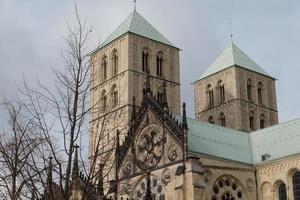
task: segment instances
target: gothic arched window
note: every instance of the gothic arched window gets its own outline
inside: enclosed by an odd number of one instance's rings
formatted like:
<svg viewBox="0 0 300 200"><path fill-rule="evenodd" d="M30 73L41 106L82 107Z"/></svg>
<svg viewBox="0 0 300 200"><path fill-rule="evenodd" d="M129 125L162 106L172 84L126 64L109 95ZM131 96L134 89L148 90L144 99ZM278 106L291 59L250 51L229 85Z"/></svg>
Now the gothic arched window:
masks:
<svg viewBox="0 0 300 200"><path fill-rule="evenodd" d="M260 104L264 103L263 102L262 88L263 90L262 86L263 87L261 82L259 82L257 86L257 91L258 99L258 103Z"/></svg>
<svg viewBox="0 0 300 200"><path fill-rule="evenodd" d="M224 83L220 80L218 83L219 94L220 98L220 103L223 103L225 100L225 88Z"/></svg>
<svg viewBox="0 0 300 200"><path fill-rule="evenodd" d="M159 92L157 92L157 100L160 104L163 100L163 93Z"/></svg>
<svg viewBox="0 0 300 200"><path fill-rule="evenodd" d="M261 114L260 117L260 129L266 128L265 127L265 118L264 114Z"/></svg>
<svg viewBox="0 0 300 200"><path fill-rule="evenodd" d="M149 52L148 48L145 47L143 50L142 55L142 70L143 72L147 72L148 66Z"/></svg>
<svg viewBox="0 0 300 200"><path fill-rule="evenodd" d="M117 50L113 50L111 60L112 58L112 75L114 76L118 74L119 63L118 54Z"/></svg>
<svg viewBox="0 0 300 200"><path fill-rule="evenodd" d="M222 111L219 116L219 120L220 124L221 125L225 127L226 125L226 120L225 115Z"/></svg>
<svg viewBox="0 0 300 200"><path fill-rule="evenodd" d="M105 81L107 78L107 58L108 57L104 56L103 57L101 60L101 73L102 81Z"/></svg>
<svg viewBox="0 0 300 200"><path fill-rule="evenodd" d="M251 130L255 130L254 116L254 112L252 110L249 114L249 126Z"/></svg>
<svg viewBox="0 0 300 200"><path fill-rule="evenodd" d="M252 88L252 80L249 78L247 81L247 98L250 102L252 99L252 90L251 92Z"/></svg>
<svg viewBox="0 0 300 200"><path fill-rule="evenodd" d="M287 200L287 194L286 185L283 183L281 183L278 188L278 200Z"/></svg>
<svg viewBox="0 0 300 200"><path fill-rule="evenodd" d="M118 101L118 93L116 85L113 85L111 91L111 95L112 107L113 109L116 105L117 107Z"/></svg>
<svg viewBox="0 0 300 200"><path fill-rule="evenodd" d="M300 172L296 172L295 174L294 172L293 179L293 186L294 200L300 200Z"/></svg>
<svg viewBox="0 0 300 200"><path fill-rule="evenodd" d="M214 124L214 119L211 115L208 119L208 122L212 124Z"/></svg>
<svg viewBox="0 0 300 200"><path fill-rule="evenodd" d="M157 68L156 72L157 70L157 76L161 77L162 75L162 69L163 59L162 52L159 52L157 55L156 60L156 64Z"/></svg>
<svg viewBox="0 0 300 200"><path fill-rule="evenodd" d="M209 106L213 106L214 104L214 98L213 89L211 85L208 85L207 88L208 98Z"/></svg>
<svg viewBox="0 0 300 200"><path fill-rule="evenodd" d="M101 93L101 100L100 98L101 104L100 102L101 106L100 104L101 107L100 108L101 111L105 112L107 107L107 97L106 92L104 89Z"/></svg>

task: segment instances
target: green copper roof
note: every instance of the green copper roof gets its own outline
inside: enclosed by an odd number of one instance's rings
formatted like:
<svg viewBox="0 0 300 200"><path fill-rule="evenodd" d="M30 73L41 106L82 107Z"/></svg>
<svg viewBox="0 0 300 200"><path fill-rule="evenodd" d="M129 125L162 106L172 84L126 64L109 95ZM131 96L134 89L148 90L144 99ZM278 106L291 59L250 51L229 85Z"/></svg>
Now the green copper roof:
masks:
<svg viewBox="0 0 300 200"><path fill-rule="evenodd" d="M211 156L240 162L249 164L253 163L251 149L249 138L249 134L244 132L239 131L232 129L225 128L221 126L215 125L208 123L192 119L188 119L189 132L188 139L188 143L189 151L202 154Z"/></svg>
<svg viewBox="0 0 300 200"><path fill-rule="evenodd" d="M262 159L262 155L271 155L266 161L270 161L298 154L300 154L299 142L300 140L300 119L298 119L259 130L249 133L223 127L205 122L192 119L188 119L189 132L188 139L188 143L189 151L223 159L230 160L253 165L263 163Z"/></svg>
<svg viewBox="0 0 300 200"><path fill-rule="evenodd" d="M257 64L239 48L233 43L231 42L230 44L208 68L202 75L199 79L199 80L204 78L235 65L239 66L258 73L265 75L270 77L270 75L261 67Z"/></svg>
<svg viewBox="0 0 300 200"><path fill-rule="evenodd" d="M283 123L263 129L251 133L250 136L252 147L252 151L254 164L258 164L262 162L261 157L264 153L271 156L265 161L270 161L297 154L300 154L300 150L299 146L300 142L300 119L296 119L291 121Z"/></svg>
<svg viewBox="0 0 300 200"><path fill-rule="evenodd" d="M108 37L99 47L99 48L103 47L121 36L129 32L154 40L158 42L166 44L170 46L174 45L166 38L156 29L145 19L136 11L134 11L134 12L130 14L116 30L110 35Z"/></svg>

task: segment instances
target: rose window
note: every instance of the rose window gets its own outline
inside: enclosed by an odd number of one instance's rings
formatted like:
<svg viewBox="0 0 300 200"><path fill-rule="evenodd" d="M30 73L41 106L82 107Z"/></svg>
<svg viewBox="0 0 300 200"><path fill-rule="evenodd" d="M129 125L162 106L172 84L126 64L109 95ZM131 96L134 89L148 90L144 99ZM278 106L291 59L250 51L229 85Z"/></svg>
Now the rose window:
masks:
<svg viewBox="0 0 300 200"><path fill-rule="evenodd" d="M212 200L240 200L244 199L244 194L242 188L235 178L227 177L220 177L215 183L212 190Z"/></svg>
<svg viewBox="0 0 300 200"><path fill-rule="evenodd" d="M144 170L148 170L153 168L157 165L160 160L162 156L163 148L163 143L162 132L158 126L154 125L148 125L142 132L138 138L137 141L135 149L136 149L136 153L137 165Z"/></svg>

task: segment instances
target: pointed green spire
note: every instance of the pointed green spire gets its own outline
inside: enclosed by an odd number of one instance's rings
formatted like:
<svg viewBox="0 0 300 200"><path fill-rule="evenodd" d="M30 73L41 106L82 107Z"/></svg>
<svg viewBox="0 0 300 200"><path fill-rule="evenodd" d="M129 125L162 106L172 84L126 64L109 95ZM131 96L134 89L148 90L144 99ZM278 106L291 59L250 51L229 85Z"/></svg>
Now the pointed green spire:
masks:
<svg viewBox="0 0 300 200"><path fill-rule="evenodd" d="M200 80L228 68L235 65L258 73L266 76L271 77L267 72L254 61L232 42L230 42L230 44L216 59L208 68L202 75L198 80Z"/></svg>
<svg viewBox="0 0 300 200"><path fill-rule="evenodd" d="M116 30L111 33L108 37L95 51L103 47L127 33L131 33L153 40L174 47L174 45L164 36L155 28L144 18L135 10L118 26Z"/></svg>

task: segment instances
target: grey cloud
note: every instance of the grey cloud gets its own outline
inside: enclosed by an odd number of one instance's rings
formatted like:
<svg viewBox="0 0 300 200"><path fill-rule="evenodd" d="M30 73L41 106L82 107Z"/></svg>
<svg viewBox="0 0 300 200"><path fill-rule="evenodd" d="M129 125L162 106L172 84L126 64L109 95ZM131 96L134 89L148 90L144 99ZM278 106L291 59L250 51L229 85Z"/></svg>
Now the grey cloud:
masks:
<svg viewBox="0 0 300 200"><path fill-rule="evenodd" d="M277 91L280 121L284 121L300 116L300 111L295 108L300 99L298 91L300 66L300 27L298 19L300 19L300 2L296 0L287 1L275 0L260 1L258 0L246 1L230 0L226 1L212 0L191 0L187 1L177 0L153 0L149 1L139 0L137 5L139 12L176 45L182 49L181 56L182 101L187 101L189 114L193 117L193 92L191 82L197 78L229 43L229 21L231 17L233 24L234 40L236 44L259 64L275 77L279 79L277 83ZM72 1L55 0L51 1L34 1L0 0L0 21L1 25L0 40L0 93L9 94L13 92L12 85L22 80L23 72L31 81L38 77L42 80L51 83L52 78L49 74L49 66L61 66L60 50L63 46L62 39L66 32L66 22L72 23L73 7ZM92 25L93 35L91 39L91 46L96 47L99 42L99 37L103 41L107 35L115 29L127 16L133 9L132 1L116 0L77 0L82 16Z"/></svg>

